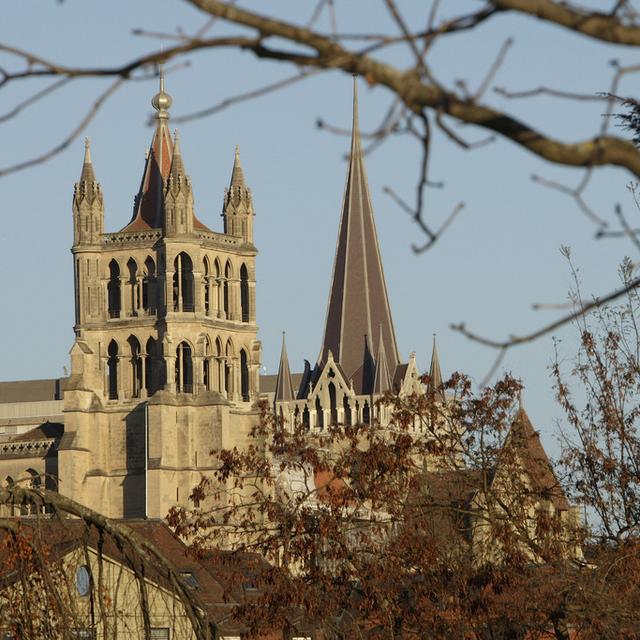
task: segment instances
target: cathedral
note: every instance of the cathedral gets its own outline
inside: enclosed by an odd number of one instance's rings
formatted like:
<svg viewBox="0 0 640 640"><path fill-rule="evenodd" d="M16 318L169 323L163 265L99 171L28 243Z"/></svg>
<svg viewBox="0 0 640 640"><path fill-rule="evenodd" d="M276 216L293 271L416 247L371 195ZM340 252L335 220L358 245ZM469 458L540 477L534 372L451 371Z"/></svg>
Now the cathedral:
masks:
<svg viewBox="0 0 640 640"><path fill-rule="evenodd" d="M0 477L3 481L42 484L114 518L164 518L173 505L186 505L193 486L216 470L212 449L244 447L260 416L259 400L267 400L284 425L302 424L317 432L333 424L388 423L387 409L375 401L389 391L404 394L423 391L414 353L404 363L398 351L359 133L357 90L354 90L352 139L324 331L317 360L292 376L283 337L278 376L260 376L261 346L258 335L255 295L256 284L252 194L246 182L237 148L222 207L223 231L210 230L196 215L191 179L187 175L177 132L173 137L169 129L171 100L161 72L159 92L154 97L155 127L130 222L118 232L105 232L103 195L87 141L79 181L75 184L72 201L75 320L70 375L62 379L0 383ZM430 366L431 385L438 386L442 379L435 343Z"/></svg>

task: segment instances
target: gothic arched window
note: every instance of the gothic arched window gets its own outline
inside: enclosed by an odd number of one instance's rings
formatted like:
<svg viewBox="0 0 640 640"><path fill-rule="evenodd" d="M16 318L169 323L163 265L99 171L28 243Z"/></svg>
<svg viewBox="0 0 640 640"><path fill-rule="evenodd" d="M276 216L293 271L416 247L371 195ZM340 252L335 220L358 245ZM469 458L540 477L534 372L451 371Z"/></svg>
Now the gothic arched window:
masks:
<svg viewBox="0 0 640 640"><path fill-rule="evenodd" d="M143 386L143 367L140 344L138 340L135 336L130 336L128 340L130 351L131 377L131 397L136 398L140 397Z"/></svg>
<svg viewBox="0 0 640 640"><path fill-rule="evenodd" d="M173 286L173 305L174 311L185 311L189 312L194 311L194 290L193 265L190 256L182 251L175 259L174 263Z"/></svg>
<svg viewBox="0 0 640 640"><path fill-rule="evenodd" d="M225 313L225 316L228 320L230 317L231 306L230 297L230 281L233 275L231 263L227 261L225 268L223 286L223 309Z"/></svg>
<svg viewBox="0 0 640 640"><path fill-rule="evenodd" d="M317 420L316 426L320 429L324 429L324 414L319 397L317 397L315 403L315 408L316 412Z"/></svg>
<svg viewBox="0 0 640 640"><path fill-rule="evenodd" d="M243 401L248 402L250 398L249 387L250 389L249 380L249 371L247 355L243 348L240 352L240 363L241 369L240 373L241 381L241 393Z"/></svg>
<svg viewBox="0 0 640 640"><path fill-rule="evenodd" d="M157 344L154 338L150 337L146 344L145 371L145 382L147 395L151 395L155 390L160 382L157 378L159 373L156 370Z"/></svg>
<svg viewBox="0 0 640 640"><path fill-rule="evenodd" d="M157 303L156 298L157 293L156 288L156 272L154 260L149 256L145 261L142 288L142 306L146 312L151 314L155 312Z"/></svg>
<svg viewBox="0 0 640 640"><path fill-rule="evenodd" d="M108 393L109 399L118 399L118 344L113 339L108 346L108 358L107 362L108 372Z"/></svg>
<svg viewBox="0 0 640 640"><path fill-rule="evenodd" d="M128 283L129 296L128 294L130 309L130 315L137 316L137 312L140 307L140 293L137 280L137 272L138 270L136 261L132 258L130 258L127 263L128 279L127 285Z"/></svg>
<svg viewBox="0 0 640 640"><path fill-rule="evenodd" d="M114 318L120 317L121 305L120 278L120 268L118 263L116 260L112 260L109 264L109 281L107 286L108 300L108 309L109 317Z"/></svg>
<svg viewBox="0 0 640 640"><path fill-rule="evenodd" d="M193 393L193 374L192 351L188 343L183 341L178 346L176 352L175 372L176 390L180 393Z"/></svg>
<svg viewBox="0 0 640 640"><path fill-rule="evenodd" d="M338 424L337 410L336 389L334 383L330 382L328 386L329 395L330 403L330 425L334 426Z"/></svg>
<svg viewBox="0 0 640 640"><path fill-rule="evenodd" d="M240 287L241 309L241 318L242 322L249 322L250 316L249 286L248 279L248 271L246 265L242 264L240 271Z"/></svg>

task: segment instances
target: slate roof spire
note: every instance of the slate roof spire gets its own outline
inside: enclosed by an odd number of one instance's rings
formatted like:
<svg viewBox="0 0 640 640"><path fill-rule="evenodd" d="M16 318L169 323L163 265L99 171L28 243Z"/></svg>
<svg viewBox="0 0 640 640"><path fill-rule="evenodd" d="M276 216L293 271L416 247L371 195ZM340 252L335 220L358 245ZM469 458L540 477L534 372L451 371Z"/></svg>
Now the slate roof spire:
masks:
<svg viewBox="0 0 640 640"><path fill-rule="evenodd" d="M436 397L443 401L445 400L444 390L442 387L443 382L438 351L437 349L436 338L434 333L433 339L432 354L429 373L430 381L428 387L428 391L434 393Z"/></svg>
<svg viewBox="0 0 640 640"><path fill-rule="evenodd" d="M287 402L295 399L295 397L286 348L285 338L285 334L283 331L281 353L279 367L276 382L274 402Z"/></svg>
<svg viewBox="0 0 640 640"><path fill-rule="evenodd" d="M318 361L320 365L326 362L328 351L332 352L348 379L354 378L357 387L361 387L365 376L360 375L364 365L362 347L363 336L373 336L379 326L388 371L393 376L399 361L397 345L389 303L362 150L358 118L358 104L357 83L354 77L353 116L352 140L329 298L323 342ZM373 353L379 352L381 346L376 342L371 345ZM355 392L362 393L363 389L357 388Z"/></svg>
<svg viewBox="0 0 640 640"><path fill-rule="evenodd" d="M164 200L163 195L164 183L170 172L173 153L173 143L168 125L169 117L169 109L172 103L172 97L165 92L164 71L160 66L159 75L159 92L152 98L151 103L156 112L154 117L156 124L154 133L146 159L142 179L138 193L135 198L133 215L130 222L122 231L129 231L158 228L162 227L163 220Z"/></svg>
<svg viewBox="0 0 640 640"><path fill-rule="evenodd" d="M122 231L133 231L149 229L158 229L163 227L164 209L164 194L167 180L170 174L174 156L174 144L169 128L169 110L172 104L172 98L165 90L164 71L162 65L159 70L159 92L152 98L151 103L156 112L154 118L156 124L150 147L146 156L145 165L139 190L134 201L134 209L132 219ZM194 227L205 230L209 229L194 216ZM181 165L182 161L181 155L178 150Z"/></svg>

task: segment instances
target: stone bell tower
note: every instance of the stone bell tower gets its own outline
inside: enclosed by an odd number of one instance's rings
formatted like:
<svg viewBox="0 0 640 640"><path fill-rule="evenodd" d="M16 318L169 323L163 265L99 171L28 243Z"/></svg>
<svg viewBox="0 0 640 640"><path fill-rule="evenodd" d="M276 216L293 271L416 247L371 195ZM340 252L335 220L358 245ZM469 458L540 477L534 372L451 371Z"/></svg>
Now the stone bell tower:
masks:
<svg viewBox="0 0 640 640"><path fill-rule="evenodd" d="M259 416L255 404L258 398L261 349L257 336L255 301L255 258L258 252L253 243L253 204L236 149L231 181L223 200L224 232L213 231L197 217L191 180L186 172L177 132L173 138L168 129L172 99L166 92L161 71L159 93L152 98L156 124L130 221L120 232L104 233L103 193L96 179L88 141L79 182L75 186L73 201L75 301L76 315L71 377L64 398L66 430L59 447L59 491L112 517L164 517L173 504L186 504L192 488L217 467L211 449L241 445Z"/></svg>

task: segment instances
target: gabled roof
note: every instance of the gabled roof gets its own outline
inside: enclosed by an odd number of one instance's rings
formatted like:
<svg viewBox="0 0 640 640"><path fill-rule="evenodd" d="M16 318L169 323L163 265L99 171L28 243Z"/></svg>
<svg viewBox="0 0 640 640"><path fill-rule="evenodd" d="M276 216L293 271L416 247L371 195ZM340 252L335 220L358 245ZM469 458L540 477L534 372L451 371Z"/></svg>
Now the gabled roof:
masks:
<svg viewBox="0 0 640 640"><path fill-rule="evenodd" d="M359 131L357 89L354 84L353 123L351 148L329 298L323 342L318 362L325 363L330 349L350 379L356 373L363 365L363 338L368 335L371 340L380 326L388 372L394 372L399 362L397 345L387 293L373 211L367 180ZM380 349L377 341L371 345L371 351L375 353ZM356 393L364 392L356 386Z"/></svg>
<svg viewBox="0 0 640 640"><path fill-rule="evenodd" d="M552 466L540 440L539 434L534 428L524 408L521 403L503 447L503 453L515 450L530 478L533 485L533 490L541 497L549 499L557 510L567 510L571 507L553 470ZM497 464L499 470L500 464L500 457Z"/></svg>

